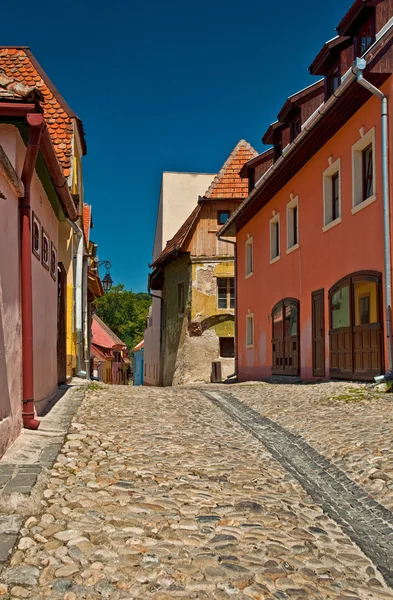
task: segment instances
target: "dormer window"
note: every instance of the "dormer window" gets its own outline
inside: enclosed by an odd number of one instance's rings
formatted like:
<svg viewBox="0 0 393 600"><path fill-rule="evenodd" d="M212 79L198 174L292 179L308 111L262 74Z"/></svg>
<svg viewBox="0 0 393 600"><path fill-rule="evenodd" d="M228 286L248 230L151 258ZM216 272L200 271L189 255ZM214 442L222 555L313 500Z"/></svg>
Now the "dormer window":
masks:
<svg viewBox="0 0 393 600"><path fill-rule="evenodd" d="M339 65L337 64L328 72L326 80L326 100L333 95L339 86L341 82Z"/></svg>
<svg viewBox="0 0 393 600"><path fill-rule="evenodd" d="M282 139L280 131L275 137L274 146L274 162L278 160L282 155Z"/></svg>
<svg viewBox="0 0 393 600"><path fill-rule="evenodd" d="M301 117L300 113L298 113L292 118L291 123L291 141L292 143L299 134L300 134L301 130Z"/></svg>
<svg viewBox="0 0 393 600"><path fill-rule="evenodd" d="M255 169L249 169L248 174L248 190L249 194L251 193L255 186Z"/></svg>
<svg viewBox="0 0 393 600"><path fill-rule="evenodd" d="M375 41L375 17L371 16L364 24L360 29L357 38L357 56L362 56Z"/></svg>

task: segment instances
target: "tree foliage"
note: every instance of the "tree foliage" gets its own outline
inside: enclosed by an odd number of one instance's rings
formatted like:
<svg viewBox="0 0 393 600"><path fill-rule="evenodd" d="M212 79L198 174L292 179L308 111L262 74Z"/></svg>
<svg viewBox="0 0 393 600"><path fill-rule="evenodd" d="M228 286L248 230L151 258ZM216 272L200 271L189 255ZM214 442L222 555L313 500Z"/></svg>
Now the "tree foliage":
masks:
<svg viewBox="0 0 393 600"><path fill-rule="evenodd" d="M131 350L143 339L146 321L151 303L151 298L149 294L145 293L135 293L130 290L126 290L123 284L119 284L115 286L96 302L96 313L128 347Z"/></svg>

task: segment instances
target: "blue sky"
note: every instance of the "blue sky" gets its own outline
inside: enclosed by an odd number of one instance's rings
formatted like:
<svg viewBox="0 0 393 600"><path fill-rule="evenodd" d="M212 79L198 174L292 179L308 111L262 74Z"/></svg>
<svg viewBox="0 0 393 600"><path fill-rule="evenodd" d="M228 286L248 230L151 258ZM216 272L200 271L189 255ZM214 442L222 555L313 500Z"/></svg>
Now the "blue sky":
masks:
<svg viewBox="0 0 393 600"><path fill-rule="evenodd" d="M42 0L37 10L26 0L2 3L2 22L13 26L3 27L1 45L28 45L67 101L83 121L87 136L88 154L84 161L85 200L93 206L94 229L91 236L99 245L99 257L113 262L112 274L114 281L136 291L146 291L148 266L151 256L161 175L162 171L217 172L239 139L245 138L260 152L263 148L260 138L276 116L287 97L315 81L306 70L324 42L335 36L335 28L351 4L351 0L332 0L328 3L319 3L314 0L270 2L253 0L243 4L232 0L201 0L194 2L176 0L141 2L121 0L102 1L70 0L63 4Z"/></svg>

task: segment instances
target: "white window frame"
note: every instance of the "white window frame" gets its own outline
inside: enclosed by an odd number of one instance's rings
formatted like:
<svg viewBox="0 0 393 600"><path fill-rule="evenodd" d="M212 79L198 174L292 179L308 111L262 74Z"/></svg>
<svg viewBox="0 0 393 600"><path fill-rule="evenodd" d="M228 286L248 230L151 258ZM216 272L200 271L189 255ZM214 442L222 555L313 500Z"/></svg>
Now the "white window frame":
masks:
<svg viewBox="0 0 393 600"><path fill-rule="evenodd" d="M270 265L276 262L280 259L281 255L281 231L280 216L280 212L271 219L269 223L270 235ZM276 240L273 240L273 225L278 224L278 248L279 252L277 256L273 256L273 244Z"/></svg>
<svg viewBox="0 0 393 600"><path fill-rule="evenodd" d="M342 183L341 158L339 158L329 166L330 167L323 172L323 225L322 230L325 232L342 222ZM332 179L337 173L339 177L339 217L333 220L332 213Z"/></svg>
<svg viewBox="0 0 393 600"><path fill-rule="evenodd" d="M375 127L373 127L358 140L352 147L352 214L355 214L377 200L376 191L376 157L375 134ZM362 152L372 143L373 161L373 195L365 200L362 199L363 191L363 163Z"/></svg>
<svg viewBox="0 0 393 600"><path fill-rule="evenodd" d="M287 247L286 254L288 254L299 248L299 207L298 196L295 196L287 205L286 211L287 221ZM293 239L294 225L294 220L293 216L294 212L293 208L297 208L297 241L295 244Z"/></svg>
<svg viewBox="0 0 393 600"><path fill-rule="evenodd" d="M245 247L245 278L247 279L253 275L254 260L253 243L253 237L251 236L246 240ZM247 261L248 256L249 248L251 248L251 271L248 271L248 259Z"/></svg>
<svg viewBox="0 0 393 600"><path fill-rule="evenodd" d="M254 348L255 335L254 324L254 313L250 313L246 315L246 348L248 349L250 348ZM249 339L249 327L248 323L251 322L252 324L252 340Z"/></svg>

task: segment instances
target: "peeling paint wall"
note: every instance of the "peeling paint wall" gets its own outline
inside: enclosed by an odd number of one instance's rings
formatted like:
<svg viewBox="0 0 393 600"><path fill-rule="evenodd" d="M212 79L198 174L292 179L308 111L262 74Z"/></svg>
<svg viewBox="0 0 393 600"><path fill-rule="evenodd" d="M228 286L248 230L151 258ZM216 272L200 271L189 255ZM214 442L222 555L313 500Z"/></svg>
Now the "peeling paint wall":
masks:
<svg viewBox="0 0 393 600"><path fill-rule="evenodd" d="M188 254L182 258L166 266L163 295L165 299L166 320L163 335L163 385L178 385L199 382L210 381L212 362L220 358L220 337L234 338L234 309L219 309L217 305L217 277L234 277L234 262L229 259L191 260ZM184 315L178 315L178 287L180 283L184 284L186 302ZM234 372L234 359L220 359L224 378Z"/></svg>

